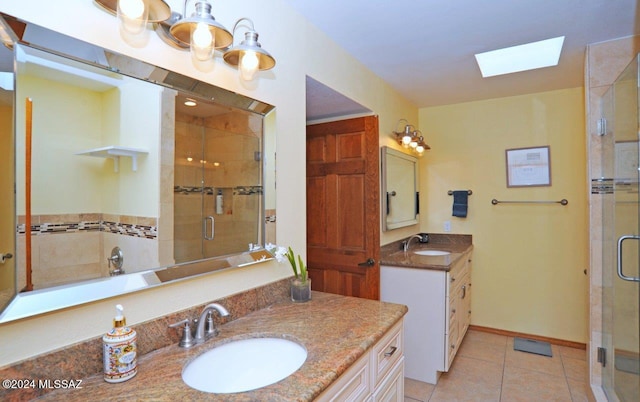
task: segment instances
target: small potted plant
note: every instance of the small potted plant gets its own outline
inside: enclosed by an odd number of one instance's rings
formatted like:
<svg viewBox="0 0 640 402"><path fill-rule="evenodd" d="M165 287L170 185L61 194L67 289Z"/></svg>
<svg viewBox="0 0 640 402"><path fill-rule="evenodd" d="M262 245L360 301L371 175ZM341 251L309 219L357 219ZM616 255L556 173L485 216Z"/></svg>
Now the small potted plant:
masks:
<svg viewBox="0 0 640 402"><path fill-rule="evenodd" d="M274 253L277 261L282 262L286 259L288 260L293 270L294 276L291 280L290 287L291 300L294 302L305 302L311 300L311 280L308 276L307 268L300 255L296 256L291 247L286 248L271 245L267 245L266 249L271 250L275 249Z"/></svg>

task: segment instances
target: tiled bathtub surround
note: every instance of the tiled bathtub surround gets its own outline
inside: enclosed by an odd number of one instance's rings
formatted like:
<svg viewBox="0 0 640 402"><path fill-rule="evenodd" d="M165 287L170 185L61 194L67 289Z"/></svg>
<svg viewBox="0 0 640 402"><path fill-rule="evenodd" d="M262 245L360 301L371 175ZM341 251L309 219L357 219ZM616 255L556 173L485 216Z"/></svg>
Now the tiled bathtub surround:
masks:
<svg viewBox="0 0 640 402"><path fill-rule="evenodd" d="M100 336L61 350L36 357L8 367L0 368L0 378L5 379L79 379L98 374L102 372L102 341ZM217 325L238 319L248 314L289 298L289 280L286 279L215 301L226 307L231 316L222 319L216 314L214 318ZM169 327L170 324L189 318L194 318L200 313L204 305L201 305L153 320L142 323L129 323L138 333L137 345L139 358L144 355L173 344L177 344L180 338L180 331ZM12 390L0 389L0 400L7 401L30 400L47 392L43 389L32 389ZM144 366L139 370L145 370Z"/></svg>
<svg viewBox="0 0 640 402"><path fill-rule="evenodd" d="M108 264L106 259L115 245L125 250L125 270L130 273L143 268L156 267L161 265L158 259L158 233L157 218L95 213L82 214L33 215L31 223L31 241L32 245L31 256L32 281L36 289L108 276ZM17 264L19 289L26 285L26 279L25 254L26 245L25 234L25 218L21 215L18 219L17 234ZM129 252L136 249L136 253Z"/></svg>

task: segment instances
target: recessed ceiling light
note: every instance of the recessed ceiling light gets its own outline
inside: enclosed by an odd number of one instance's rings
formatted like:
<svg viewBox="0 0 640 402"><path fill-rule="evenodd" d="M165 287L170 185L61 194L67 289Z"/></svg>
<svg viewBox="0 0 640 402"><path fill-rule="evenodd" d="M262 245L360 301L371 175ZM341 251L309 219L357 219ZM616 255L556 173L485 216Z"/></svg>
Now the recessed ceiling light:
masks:
<svg viewBox="0 0 640 402"><path fill-rule="evenodd" d="M557 65L564 40L564 36L554 38L511 47L496 50L477 54L475 56L483 77L487 77L529 70Z"/></svg>
<svg viewBox="0 0 640 402"><path fill-rule="evenodd" d="M198 105L196 104L198 103L194 100L190 98L187 98L185 102L184 101L184 105L191 107Z"/></svg>

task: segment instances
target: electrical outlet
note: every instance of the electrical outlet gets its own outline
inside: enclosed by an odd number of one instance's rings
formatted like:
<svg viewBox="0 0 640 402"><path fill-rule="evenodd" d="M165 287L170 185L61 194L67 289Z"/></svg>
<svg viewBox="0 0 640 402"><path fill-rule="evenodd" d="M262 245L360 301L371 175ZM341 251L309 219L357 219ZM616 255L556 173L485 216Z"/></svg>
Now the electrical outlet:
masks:
<svg viewBox="0 0 640 402"><path fill-rule="evenodd" d="M443 226L444 232L450 232L451 230L451 221L445 221Z"/></svg>

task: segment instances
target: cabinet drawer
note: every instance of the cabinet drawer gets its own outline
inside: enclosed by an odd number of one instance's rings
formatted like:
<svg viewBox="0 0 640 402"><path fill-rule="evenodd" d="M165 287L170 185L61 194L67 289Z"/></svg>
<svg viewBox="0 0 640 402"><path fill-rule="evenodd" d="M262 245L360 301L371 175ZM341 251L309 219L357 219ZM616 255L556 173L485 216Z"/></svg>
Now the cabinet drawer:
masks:
<svg viewBox="0 0 640 402"><path fill-rule="evenodd" d="M467 265L467 260L465 255L449 272L449 295L454 295L461 287L465 281L464 277L468 274Z"/></svg>
<svg viewBox="0 0 640 402"><path fill-rule="evenodd" d="M398 361L389 374L375 392L372 399L373 402L404 402L404 357Z"/></svg>
<svg viewBox="0 0 640 402"><path fill-rule="evenodd" d="M399 321L374 347L371 356L372 360L371 365L373 375L372 375L374 387L377 387L380 381L385 377L404 354L403 321Z"/></svg>
<svg viewBox="0 0 640 402"><path fill-rule="evenodd" d="M354 401L352 402L366 401L370 395L371 385L370 369L369 360L369 354L365 354L345 372L326 390L315 400L319 402L338 401Z"/></svg>

